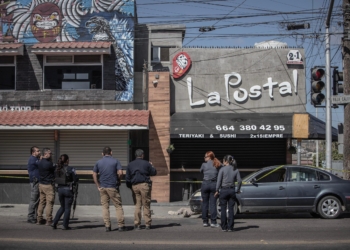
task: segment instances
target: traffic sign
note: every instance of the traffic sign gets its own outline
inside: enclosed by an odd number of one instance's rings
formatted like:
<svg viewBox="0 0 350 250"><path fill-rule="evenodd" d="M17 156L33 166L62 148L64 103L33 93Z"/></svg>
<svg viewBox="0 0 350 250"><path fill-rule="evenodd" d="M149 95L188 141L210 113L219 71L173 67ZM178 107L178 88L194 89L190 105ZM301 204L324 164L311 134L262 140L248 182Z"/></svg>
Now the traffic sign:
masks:
<svg viewBox="0 0 350 250"><path fill-rule="evenodd" d="M339 95L335 96L332 96L332 104L343 104L350 103L350 95L344 95L340 96Z"/></svg>

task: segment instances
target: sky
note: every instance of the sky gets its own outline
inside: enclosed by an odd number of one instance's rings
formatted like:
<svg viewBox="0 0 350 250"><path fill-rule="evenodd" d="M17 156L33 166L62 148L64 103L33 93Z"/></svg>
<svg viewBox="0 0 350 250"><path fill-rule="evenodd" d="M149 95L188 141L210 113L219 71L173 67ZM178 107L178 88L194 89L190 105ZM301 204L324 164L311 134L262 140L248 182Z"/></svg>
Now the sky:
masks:
<svg viewBox="0 0 350 250"><path fill-rule="evenodd" d="M138 22L146 24L180 24L186 26L186 33L183 46L228 47L253 47L255 43L272 40L286 43L290 47L301 47L305 50L307 101L307 111L322 120L326 119L326 108L315 108L310 103L310 69L315 66L322 66L326 65L325 50L325 23L331 0L225 0L136 0ZM339 71L342 71L342 54L341 39L343 30L342 4L342 0L335 0L332 13L330 28L331 66L339 67ZM343 105L336 109L332 109L332 126L336 128L338 124L344 122L344 110ZM287 24L291 23L299 24L310 23L310 29L287 30ZM215 30L204 32L198 31L202 27L211 27Z"/></svg>

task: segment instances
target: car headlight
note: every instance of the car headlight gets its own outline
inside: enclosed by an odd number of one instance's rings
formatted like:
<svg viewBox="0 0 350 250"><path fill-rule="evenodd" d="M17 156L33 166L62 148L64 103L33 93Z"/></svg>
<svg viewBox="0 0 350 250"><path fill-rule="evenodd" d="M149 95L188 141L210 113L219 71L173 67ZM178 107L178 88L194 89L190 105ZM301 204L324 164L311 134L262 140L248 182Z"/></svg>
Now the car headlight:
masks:
<svg viewBox="0 0 350 250"><path fill-rule="evenodd" d="M198 191L194 193L193 196L194 197L201 197L201 193L202 192Z"/></svg>

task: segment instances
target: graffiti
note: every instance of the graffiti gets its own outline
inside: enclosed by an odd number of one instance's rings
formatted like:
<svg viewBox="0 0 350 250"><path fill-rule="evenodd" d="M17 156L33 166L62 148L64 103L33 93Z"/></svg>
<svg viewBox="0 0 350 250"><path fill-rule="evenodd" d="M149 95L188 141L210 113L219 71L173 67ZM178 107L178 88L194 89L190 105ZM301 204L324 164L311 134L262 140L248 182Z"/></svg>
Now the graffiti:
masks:
<svg viewBox="0 0 350 250"><path fill-rule="evenodd" d="M62 18L60 10L57 5L50 3L44 3L36 6L32 12L30 23L31 30L34 36L38 41L43 42L50 42L54 40L60 32L62 23Z"/></svg>
<svg viewBox="0 0 350 250"><path fill-rule="evenodd" d="M111 32L110 27L108 22L105 18L97 16L94 16L87 21L85 25L89 30L89 32L94 35L93 36L92 40L95 41L109 41L114 42L115 40L112 33Z"/></svg>
<svg viewBox="0 0 350 250"><path fill-rule="evenodd" d="M0 42L8 41L29 44L52 42L89 41L105 41L114 42L116 49L116 60L115 64L116 84L116 90L123 91L116 96L116 100L125 101L131 101L133 96L133 49L134 37L133 33L134 23L134 19L129 17L134 17L134 0L29 0L9 1L2 10L0 17Z"/></svg>

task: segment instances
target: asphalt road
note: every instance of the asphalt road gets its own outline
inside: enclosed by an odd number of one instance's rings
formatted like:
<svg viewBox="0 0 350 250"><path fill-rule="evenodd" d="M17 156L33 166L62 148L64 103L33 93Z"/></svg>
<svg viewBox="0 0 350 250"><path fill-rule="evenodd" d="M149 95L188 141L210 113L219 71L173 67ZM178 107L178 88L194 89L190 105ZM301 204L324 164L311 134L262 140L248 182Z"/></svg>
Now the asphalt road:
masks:
<svg viewBox="0 0 350 250"><path fill-rule="evenodd" d="M278 215L239 215L236 220L234 233L224 232L217 228L203 228L201 219L197 216L185 219L178 215L171 218L153 218L153 230L132 231L133 217L127 217L126 221L129 231L123 232L114 231L106 233L101 217L81 217L71 221L72 230L66 231L60 229L54 230L50 227L42 225L40 226L27 223L24 216L0 216L0 249L4 250L11 249L32 249L38 250L43 249L48 250L61 249L109 249L113 248L124 249L179 249L183 250L188 249L293 249L349 249L350 239L350 215L345 215L339 219L334 220L316 219L307 214L292 215L288 214ZM116 219L112 216L112 225L116 225Z"/></svg>

